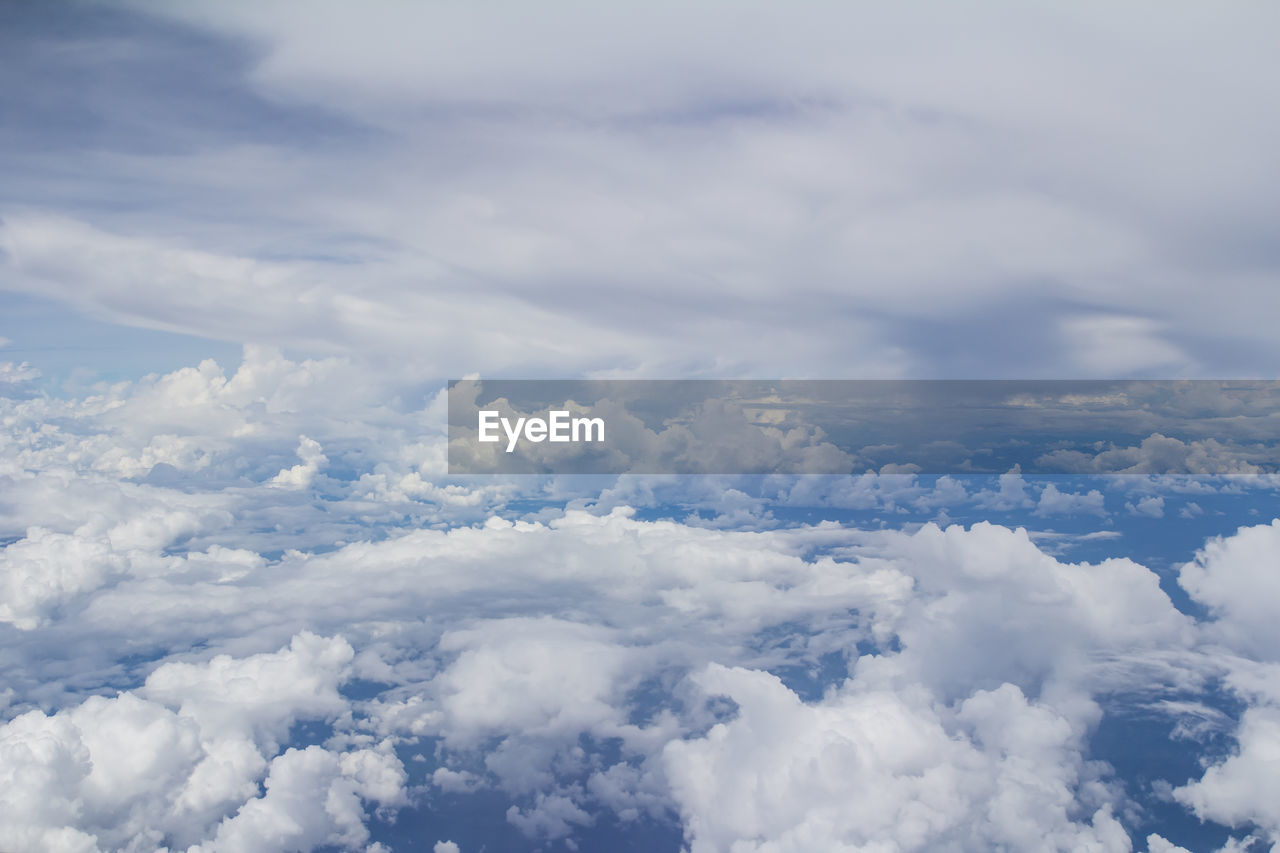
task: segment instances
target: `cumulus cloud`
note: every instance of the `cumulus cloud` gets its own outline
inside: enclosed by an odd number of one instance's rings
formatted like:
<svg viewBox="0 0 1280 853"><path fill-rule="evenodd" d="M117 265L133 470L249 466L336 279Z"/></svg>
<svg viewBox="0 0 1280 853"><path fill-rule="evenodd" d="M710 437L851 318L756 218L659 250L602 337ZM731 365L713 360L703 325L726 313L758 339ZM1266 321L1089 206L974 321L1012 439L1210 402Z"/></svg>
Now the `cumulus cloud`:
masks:
<svg viewBox="0 0 1280 853"><path fill-rule="evenodd" d="M1271 661L1265 571L1274 547L1267 524L1212 541L1182 572L1182 585L1213 617L1199 622L1175 608L1149 567L1105 556L1122 531L1031 531L1001 524L901 524L945 512L1067 517L1102 511L1105 490L1025 479L1018 470L988 478L895 476L593 480L442 478L443 398L432 389L405 406L368 388L346 389L353 366L341 359L298 361L252 347L233 372L211 363L69 399L6 399L12 429L2 450L4 628L16 639L1 656L13 753L24 778L49 778L14 846L157 844L155 831L202 849L376 845L379 823L401 808L430 809L433 796L506 798L493 819L534 843L605 830L610 821L679 822L690 846L868 844L891 837L905 847L1022 845L1024 812L1050 827L1062 843L1116 847L1133 792L1092 754L1091 737L1120 693L1184 732L1210 716L1217 732L1233 732L1236 720L1189 711L1217 675L1266 720L1268 677L1225 660ZM1257 739L1241 729L1238 757L1202 779L1168 779L1186 809L1248 832L1270 825L1264 805L1233 798L1231 786L1254 770ZM202 452L203 464L155 463L143 477L119 459L141 460L157 434L177 436ZM904 756L941 749L921 766L853 738L868 717L894 721ZM839 819L834 803L855 798L867 778L892 824ZM747 809L733 779L788 777L806 797L774 795ZM117 743L164 745L163 758L143 751L108 775L92 759ZM420 794L406 794L399 754L415 750L425 763ZM1184 486L1144 478L1129 503L1171 494ZM786 516L825 508L863 521L796 523ZM298 741L299 723L324 721L333 735ZM1210 485L1195 494L1206 507L1237 497ZM350 700L343 685L357 678L370 699ZM277 488L299 468L307 489ZM800 766L828 768L806 782ZM1101 556L1068 561L1074 547Z"/></svg>
<svg viewBox="0 0 1280 853"><path fill-rule="evenodd" d="M702 689L730 696L740 709L733 722L715 725L702 739L672 742L663 755L685 821L686 835L692 853L876 848L914 850L954 846L958 849L1048 846L1059 849L1129 850L1128 836L1103 804L1108 797L1080 756L1081 729L1049 709L1031 704L1014 685L976 693L955 709L937 709L927 690L886 691L857 677L818 703L808 706L770 674L713 665L697 679Z"/></svg>
<svg viewBox="0 0 1280 853"><path fill-rule="evenodd" d="M302 463L282 470L269 481L269 485L279 488L294 489L306 488L321 469L328 465L328 459L323 453L319 443L305 436L300 436L297 454Z"/></svg>
<svg viewBox="0 0 1280 853"><path fill-rule="evenodd" d="M9 621L52 647L79 647L85 688L122 677L114 662L142 635L164 655L185 655L194 635L213 657L139 667L143 682L110 701L51 692L37 680L57 677L48 660L27 658L11 702L52 695L77 713L101 715L103 701L154 715L174 745L168 800L146 793L134 824L112 818L139 839L159 825L207 848L368 844L366 805L401 807L394 745L425 737L439 740L431 784L456 796L493 788L512 798L506 821L531 839L570 838L607 809L623 820L683 815L690 843L711 844L731 826L701 828L727 789L687 787L693 755L708 762L716 726L748 728L755 712L736 688L722 690L739 709L724 723L701 673L731 671L748 683L762 678L792 715L854 713L864 691L929 737L968 744L940 758L937 773L999 776L994 734L981 734L973 713L993 696L1036 719L1053 720L1062 781L1052 796L1064 838L1109 837L1118 800L1082 747L1100 712L1092 698L1140 670L1154 689L1194 678L1192 625L1168 602L1151 571L1129 560L1069 564L1041 552L1027 532L988 524L875 531L828 525L731 530L720 525L641 520L622 500L646 497L643 480L617 485L591 507L514 521L491 515L483 525L385 531L384 536L328 546L330 527L307 532L310 548L271 556L217 539L252 518L310 520L318 509L279 515L280 476L315 477L340 437L300 439L294 468L257 466L251 478L211 479L247 441L287 451L295 406L328 405L323 388L298 379L323 369L252 350L230 380L216 365L147 380L65 419L70 436L105 430L138 447L154 412L139 403L156 394L198 409L200 418L169 401L165 420L211 451L194 494L123 480L124 468L104 469L50 441L40 475L10 474L33 497L62 470L77 489L97 481L102 519L63 531L33 527L6 547ZM828 485L865 490L871 505L1031 508L1030 486L1015 471L972 493L961 481L867 476ZM387 478L408 462L428 484L430 455L405 451L380 435L422 415L375 411L362 426L367 475L324 481L333 494L325 513L369 513L371 476ZM989 841L1015 833L983 816L996 800L1029 796L1015 775L984 792L972 788L911 832L934 841L969 832ZM366 705L345 742L293 746L286 737L298 719L354 719L338 687L356 671L396 687ZM831 696L805 701L771 671L818 667L833 657L841 662ZM449 512L475 512L518 492L459 482ZM820 814L782 802L770 833L811 832ZM82 819L65 809L38 832L76 830L98 837L107 818ZM809 500L823 479L803 478L777 486L789 500ZM671 693L656 709L634 705L655 680ZM834 770L825 797L847 796L852 782ZM583 748L583 738L619 749L608 761ZM842 824L832 837L872 837L874 829ZM723 505L734 492L709 482L705 499ZM69 739L67 756L104 746ZM280 389L301 384L307 396L289 403ZM323 640L308 630L349 636L352 642ZM759 499L737 493L758 520ZM69 709L31 720L70 720ZM22 578L53 580L45 589Z"/></svg>
<svg viewBox="0 0 1280 853"><path fill-rule="evenodd" d="M290 749L272 761L264 783L265 795L245 803L234 816L224 819L211 843L190 848L193 852L229 850L263 852L285 849L312 850L322 846L338 846L344 849L357 849L369 839L364 803L402 804L404 775L397 759L387 751L364 750L337 755L314 744L302 750Z"/></svg>
<svg viewBox="0 0 1280 853"><path fill-rule="evenodd" d="M1195 677L1193 624L1174 609L1149 570L1128 560L1068 565L1038 550L1027 533L992 525L872 532L834 526L742 532L638 520L627 510L604 515L570 512L552 523L494 520L481 527L408 533L270 564L248 559L214 599L206 582L171 573L101 592L74 628L109 640L113 632L162 636L162 621L112 618L143 600L175 624L198 627L216 647L262 643L272 630L243 627L270 602L273 623L345 626L372 654L358 657L348 643L301 634L282 652L162 664L125 700L85 700L80 713L101 714L101 701L147 710L195 746L167 748L185 785L164 804L150 794L137 833L180 811L192 838L207 846L365 844L365 803L404 804L382 780L397 778L396 764L387 750L345 761L337 745L288 749L283 739L295 719L342 716L350 705L336 689L357 668L402 686L365 708L374 739L436 737L443 745L432 783L457 794L495 786L514 798L507 820L533 840L570 836L604 806L621 815L680 813L692 849L723 850L734 837L791 847L895 837L904 845L1022 843L1031 826L1048 825L1065 846L1089 843L1120 850L1116 813L1124 805L1084 746L1101 713L1093 698L1141 671L1150 690ZM843 656L850 669L823 698L806 701L768 670L833 652ZM705 697L729 696L737 711L720 722L691 697L637 720L632 698L648 678L686 683ZM743 775L724 762L740 762L761 778L791 779L795 798L776 792L750 808L733 791ZM890 821L831 819L867 779ZM603 764L582 750L581 737L620 743L622 760ZM784 646L760 643L773 627L800 622L807 627ZM865 737L871 720L900 728L901 741ZM808 748L833 767L805 782ZM63 810L57 830L98 827ZM197 614L212 603L230 622L221 628ZM160 549L164 540L120 536L119 542ZM35 630L58 642L60 621ZM854 745L831 754L823 737ZM865 641L880 651L855 651Z"/></svg>
<svg viewBox="0 0 1280 853"><path fill-rule="evenodd" d="M1064 514L1068 515L1083 514L1106 515L1104 495L1098 489L1092 489L1085 493L1061 492L1054 483L1047 483L1041 492L1035 508L1035 514L1041 516Z"/></svg>
<svg viewBox="0 0 1280 853"><path fill-rule="evenodd" d="M1208 607L1215 619L1204 628L1212 636L1234 649L1263 660L1280 661L1280 627L1274 618L1273 602L1280 599L1280 578L1274 570L1276 555L1280 553L1280 519L1269 524L1241 528L1233 536L1213 538L1197 553L1195 559L1181 567L1177 582L1194 598Z"/></svg>
<svg viewBox="0 0 1280 853"><path fill-rule="evenodd" d="M37 527L29 528L25 536L0 550L0 588L6 593L0 607L0 620L28 630L45 622L56 610L78 596L98 588L120 575L150 576L167 572L184 562L179 558L159 553L167 546L201 531L226 525L227 516L212 512L201 517L186 510L152 510L110 527L101 522L90 522L68 534ZM202 557L210 563L217 563L219 556L231 554L226 548Z"/></svg>
<svg viewBox="0 0 1280 853"><path fill-rule="evenodd" d="M1023 478L1019 469L1000 475L998 479L998 490L994 492L984 492L978 495L976 502L979 507L999 511L1007 511L1012 509L1025 508L1032 505L1032 500L1027 493L1027 483Z"/></svg>
<svg viewBox="0 0 1280 853"><path fill-rule="evenodd" d="M1114 474L1256 474L1261 472L1260 465L1269 461L1273 455L1271 449L1261 446L1244 446L1236 442L1221 442L1214 438L1187 441L1153 432L1136 445L1117 447L1114 443L1093 453L1076 450L1055 450L1037 460L1048 470L1060 470L1067 473Z"/></svg>
<svg viewBox="0 0 1280 853"><path fill-rule="evenodd" d="M367 840L365 803L403 805L405 773L388 744L337 752L315 745L274 755L289 724L298 718L334 718L348 707L334 689L346 677L352 649L345 641L301 634L285 650L241 659L218 657L204 664L168 663L157 668L141 689L109 698L97 695L51 714L30 710L0 727L0 754L4 755L0 797L10 818L0 829L0 844L17 851L139 849L174 843L193 850L272 850L287 846L306 851L328 843L350 846Z"/></svg>
<svg viewBox="0 0 1280 853"><path fill-rule="evenodd" d="M1245 710L1236 733L1236 750L1233 755L1207 769L1202 778L1174 791L1174 795L1178 801L1192 809L1197 816L1233 827L1258 827L1275 843L1280 843L1280 809L1266 792L1274 778L1276 758L1276 745L1280 740L1280 706L1269 705Z"/></svg>
<svg viewBox="0 0 1280 853"><path fill-rule="evenodd" d="M1125 506L1130 514L1153 518L1162 518L1164 514L1164 497L1159 495L1150 495L1133 502L1127 502Z"/></svg>
<svg viewBox="0 0 1280 853"><path fill-rule="evenodd" d="M1279 593L1272 568L1280 554L1280 519L1269 524L1240 528L1233 536L1211 539L1179 573L1178 583L1196 600L1206 606L1213 618L1203 629L1209 640L1232 650L1236 654L1219 656L1226 686L1247 704L1234 731L1235 745L1230 755L1209 765L1202 776L1172 791L1174 797L1200 817L1235 828L1259 830L1272 844L1280 844L1280 809L1263 793L1274 770L1280 727L1280 637L1274 623L1274 608L1269 605Z"/></svg>

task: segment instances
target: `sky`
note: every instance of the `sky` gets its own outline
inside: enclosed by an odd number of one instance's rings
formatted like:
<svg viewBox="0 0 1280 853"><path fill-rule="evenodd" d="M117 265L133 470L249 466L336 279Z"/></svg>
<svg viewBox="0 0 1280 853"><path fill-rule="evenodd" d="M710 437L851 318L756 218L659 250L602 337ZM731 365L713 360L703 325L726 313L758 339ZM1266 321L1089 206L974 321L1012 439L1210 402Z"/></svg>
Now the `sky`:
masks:
<svg viewBox="0 0 1280 853"><path fill-rule="evenodd" d="M0 848L9 851L669 851L675 853L950 850L1249 851L1280 849L1280 808L1265 793L1280 775L1280 530L1275 477L1080 465L1073 472L641 475L449 475L447 379L1276 379L1280 116L1272 108L1280 9L1264 3L732 3L138 2L0 3L0 666ZM1154 431L1132 448L1093 448L1112 460L1169 447ZM1242 403L1264 441L1275 416L1262 396Z"/></svg>

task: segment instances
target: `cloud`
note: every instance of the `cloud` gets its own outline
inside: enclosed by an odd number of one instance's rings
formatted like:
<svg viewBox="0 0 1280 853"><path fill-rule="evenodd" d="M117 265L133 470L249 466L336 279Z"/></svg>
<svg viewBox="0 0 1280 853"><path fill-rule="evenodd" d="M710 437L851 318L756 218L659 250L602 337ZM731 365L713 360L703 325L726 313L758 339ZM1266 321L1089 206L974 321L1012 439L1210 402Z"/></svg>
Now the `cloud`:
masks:
<svg viewBox="0 0 1280 853"><path fill-rule="evenodd" d="M253 853L287 849L311 850L324 846L337 846L347 849L357 848L369 840L364 801L395 804L404 802L402 790L405 774L391 752L368 750L338 755L316 745L302 750L290 749L273 760L264 784L265 794L244 804L237 813L221 822L211 843L191 848L193 852L242 850Z"/></svg>
<svg viewBox="0 0 1280 853"><path fill-rule="evenodd" d="M689 849L695 853L728 850L775 851L858 848L928 849L952 845L965 849L1006 845L1022 848L1049 843L1054 847L1129 850L1128 837L1108 809L1099 805L1090 816L1086 803L1106 791L1086 792L1093 780L1080 755L1079 730L1051 710L1031 704L1013 685L976 693L956 709L937 710L926 689L896 693L854 680L816 704L804 704L773 676L753 671L712 666L698 678L701 689L730 696L740 709L734 721L713 727L702 739L672 742L664 751L665 765L684 818ZM1081 821L1068 816L1085 810Z"/></svg>
<svg viewBox="0 0 1280 853"><path fill-rule="evenodd" d="M1213 617L1198 620L1178 610L1147 565L1107 556L1118 534L1083 528L1048 534L1000 524L919 524L938 510L1025 517L1043 506L1097 506L1102 491L1004 477L675 478L481 480L440 476L444 420L439 389L366 381L348 359L298 360L253 347L233 372L213 363L98 389L87 397L4 400L12 431L0 450L3 534L5 731L13 772L0 794L33 816L0 842L20 849L196 845L206 848L373 846L398 810L433 817L439 798L494 805L493 822L533 842L581 840L625 826L678 824L691 847L897 843L1024 846L1030 814L1066 846L1091 842L1121 850L1116 821L1131 828L1133 785L1097 760L1094 736L1119 701L1192 735L1195 704L1211 706L1216 678L1263 718L1273 703L1267 664L1266 587L1250 573L1272 562L1269 524L1213 541L1182 572L1182 585ZM1264 805L1232 798L1230 784L1253 771L1259 742L1241 729L1239 759L1202 779L1166 779L1187 810L1266 827ZM171 435L201 450L202 465L153 464L144 476L133 473L157 435ZM273 488L278 473L315 466L306 490ZM835 805L860 799L880 806L854 823ZM1208 516L1242 495L1197 491ZM856 739L870 720L893 730L881 746ZM1088 560L1053 556L1038 542L1087 548ZM1143 479L1133 501L1183 487ZM421 756L418 787L410 789L401 754ZM789 773L797 797L760 793Z"/></svg>
<svg viewBox="0 0 1280 853"><path fill-rule="evenodd" d="M1275 22L1269 9L1222 21L1190 7L1161 16L1107 15L1059 3L1011 14L1000 1L920 22L906 10L744 7L631 4L615 15L556 2L534 16L495 16L491 10L385 4L359 13L328 3L301 16L288 2L259 8L139 3L70 23L23 16L41 37L11 59L21 72L73 40L105 57L99 87L87 95L59 76L18 99L30 133L16 152L21 205L3 211L4 288L50 294L82 311L136 325L326 353L361 352L388 364L410 363L436 376L486 372L618 375L940 375L971 366L983 375L1006 375L1015 334L1020 368L1031 375L1250 374L1276 358L1264 282L1275 276L1265 225L1274 218L1276 121L1256 108L1276 60L1259 34ZM119 135L107 139L50 121L35 105L61 95ZM123 121L159 100L166 116L183 94L193 107L170 121ZM1179 64L1191 32L1214 71L1195 75ZM79 146L74 177L45 153L52 145ZM189 76L156 81L174 55L192 57ZM112 37L132 44L128 68L107 51ZM224 68L216 86L198 86L207 67ZM961 46L950 37L959 24L975 35Z"/></svg>
<svg viewBox="0 0 1280 853"><path fill-rule="evenodd" d="M929 845L958 837L1013 844L1027 831L1017 816L1033 813L1070 845L1090 839L1114 847L1118 799L1106 785L1106 770L1090 763L1084 745L1101 712L1091 697L1121 684L1146 683L1150 690L1196 678L1193 625L1173 608L1150 570L1126 560L1064 564L1036 549L1026 533L992 525L872 532L830 526L761 532L724 531L636 519L621 510L604 516L572 511L550 524L494 519L482 527L407 533L318 555L242 563L249 574L218 586L175 574L104 590L74 623L112 648L112 635L162 637L172 624L203 634L213 647L261 644L273 628L244 629L270 600L273 625L341 625L364 647L302 634L283 651L160 664L126 702L150 708L176 732L199 731L198 746L177 772L188 775L185 827L217 845L366 843L364 802L401 802L344 766L337 745L285 748L284 736L295 719L341 717L350 705L336 689L357 667L399 686L364 709L373 740L440 737L435 783L461 792L494 786L512 796L508 820L532 838L565 838L605 807L625 815L680 812L691 843L710 850L757 819L759 836L780 845L879 837L875 820L829 824L822 803L846 802L872 777L890 836ZM851 757L797 789L797 800L739 807L725 762L741 762L762 779L784 776L818 735L849 739L866 717L901 727L903 758ZM767 670L834 652L845 654L852 667L820 698L806 701ZM665 679L680 697L685 672L702 696L728 695L738 710L721 722L690 699L642 713L633 699L648 679ZM582 738L619 743L622 757L601 763L581 751ZM395 772L390 758L366 757L381 778ZM141 825L156 826L162 805L152 796ZM787 643L761 643L774 627L788 626ZM160 619L112 617L137 611L141 599ZM723 729L755 746L719 745ZM57 620L40 629L49 642L61 642ZM850 771L867 760L885 777ZM856 654L857 642L872 642L880 652ZM97 826L66 817L50 826ZM251 788L255 779L270 781L264 795ZM198 614L212 607L222 615L216 622ZM819 545L832 556L803 556ZM1049 789L1042 773L1059 768ZM917 753L936 764L912 764Z"/></svg>
<svg viewBox="0 0 1280 853"><path fill-rule="evenodd" d="M1204 627L1207 633L1233 649L1266 660L1280 660L1280 627L1276 624L1272 603L1280 598L1280 579L1269 568L1280 549L1280 519L1269 524L1240 528L1233 536L1213 538L1198 551L1195 558L1180 569L1178 582L1194 599L1208 607L1214 619Z"/></svg>
<svg viewBox="0 0 1280 853"><path fill-rule="evenodd" d="M464 771L453 771L446 767L439 767L432 774L432 783L447 792L456 793L468 793L476 789L480 783L477 775Z"/></svg>
<svg viewBox="0 0 1280 853"><path fill-rule="evenodd" d="M1033 514L1040 516L1063 514L1070 515L1081 514L1106 515L1104 495L1098 489L1092 489L1085 493L1061 492L1054 483L1048 483L1041 492Z"/></svg>
<svg viewBox="0 0 1280 853"><path fill-rule="evenodd" d="M1031 506L1032 502L1026 491L1027 484L1021 475L1020 469L1016 469L998 476L999 489L997 493L983 492L977 498L976 503L978 507L999 511L1007 511Z"/></svg>
<svg viewBox="0 0 1280 853"><path fill-rule="evenodd" d="M1155 433L1133 446L1118 446L1113 443L1095 453L1075 450L1056 450L1042 456L1038 461L1050 470L1057 469L1067 473L1180 474L1258 474L1261 470L1258 463L1266 464L1272 454L1270 448L1242 445L1237 442L1221 442L1215 439L1185 441Z"/></svg>
<svg viewBox="0 0 1280 853"><path fill-rule="evenodd" d="M1271 705L1246 709L1235 734L1236 746L1234 754L1206 769L1202 778L1175 790L1174 795L1178 801L1192 809L1198 817L1233 827L1259 827L1274 843L1280 840L1280 809L1275 806L1274 799L1264 794L1274 773L1275 745L1280 737L1280 708Z"/></svg>
<svg viewBox="0 0 1280 853"><path fill-rule="evenodd" d="M69 535L37 527L28 528L26 536L0 550L0 588L6 593L0 607L0 620L28 630L45 623L63 605L127 573L142 577L163 573L182 563L182 559L158 553L167 546L196 532L225 525L227 517L208 513L202 518L186 510L154 511L137 514L128 521L114 526L90 522ZM225 549L203 555L206 562L217 564L222 556L236 557Z"/></svg>
<svg viewBox="0 0 1280 853"><path fill-rule="evenodd" d="M1126 509L1132 514L1152 518L1162 518L1164 514L1164 497L1159 495L1150 495L1139 499L1136 503L1126 502Z"/></svg>
<svg viewBox="0 0 1280 853"><path fill-rule="evenodd" d="M1056 540L1016 527L1020 518L1103 514L1106 486L903 476L690 481L447 478L440 383L448 376L921 376L1274 375L1278 118L1265 109L1277 71L1276 9L1092 9L1071 3L1016 7L1001 0L956 10L721 4L552 5L500 14L482 5L126 4L69 15L39 4L4 7L0 52L9 87L0 255L0 302L40 298L106 323L244 344L244 358L56 393L41 354L0 364L0 807L3 850L389 848L375 837L401 809L430 816L436 853L476 849L438 799L497 802L491 823L539 843L677 821L691 851L894 846L1129 848L1140 790L1098 759L1102 721L1136 705L1184 735L1203 717L1237 738L1228 755L1180 739L1200 778L1168 779L1177 807L1233 827L1228 851L1280 832L1262 783L1277 733L1276 523L1212 538L1178 576L1202 619L1174 606L1136 538L1102 538L1081 518ZM1143 428L1050 461L1078 474L1256 470L1274 395L1185 391L1160 401L1125 391L1051 402ZM1205 526L1249 500L1263 513L1276 479L1140 487L1114 525L1173 524L1166 494L1193 490ZM1172 437L1150 423L1191 410L1214 422L1205 435ZM779 431L758 457L801 452L822 441ZM1081 545L1069 561L1037 547L1035 538ZM399 752L421 755L421 787L413 791ZM1007 523L919 524L961 513ZM1147 846L1174 850L1166 826Z"/></svg>
<svg viewBox="0 0 1280 853"><path fill-rule="evenodd" d="M40 372L25 361L19 364L10 361L0 362L0 384L15 385L34 381L40 377Z"/></svg>
<svg viewBox="0 0 1280 853"><path fill-rule="evenodd" d="M1235 746L1229 755L1208 765L1200 779L1189 781L1172 792L1176 800L1191 809L1198 817L1236 828L1258 828L1272 844L1280 843L1280 811L1271 799L1260 794L1275 763L1275 745L1280 734L1280 639L1269 604L1279 592L1271 567L1280 551L1280 519L1270 524L1239 528L1233 536L1212 539L1180 571L1177 582L1198 602L1207 606L1213 619L1202 627L1208 641L1226 646L1236 654L1220 656L1225 683L1246 705L1234 730Z"/></svg>
<svg viewBox="0 0 1280 853"><path fill-rule="evenodd" d="M570 835L575 826L589 825L592 821L591 816L566 796L538 794L534 806L526 811L514 806L509 807L506 815L508 821L518 828L525 837L533 839L557 839Z"/></svg>
<svg viewBox="0 0 1280 853"><path fill-rule="evenodd" d="M289 489L300 489L308 487L318 472L328 464L329 460L323 453L320 443L305 436L300 436L297 454L302 463L280 471L268 484L274 487Z"/></svg>
<svg viewBox="0 0 1280 853"><path fill-rule="evenodd" d="M1071 356L1089 376L1108 375L1130 376L1145 370L1161 369L1167 372L1178 373L1185 371L1190 362L1187 355L1166 339L1167 331L1148 318L1116 316L1067 317L1063 322L1063 334L1079 349Z"/></svg>
<svg viewBox="0 0 1280 853"><path fill-rule="evenodd" d="M15 850L55 849L92 851L174 843L193 849L278 849L283 844L307 851L323 844L355 844L366 839L364 802L404 805L405 773L388 745L336 752L314 745L273 756L289 724L296 719L333 718L347 708L334 689L346 676L352 649L344 641L303 634L279 652L236 659L217 657L205 664L166 663L155 670L143 688L110 698L95 696L49 715L32 709L0 727L0 797L10 818L0 829L0 844Z"/></svg>

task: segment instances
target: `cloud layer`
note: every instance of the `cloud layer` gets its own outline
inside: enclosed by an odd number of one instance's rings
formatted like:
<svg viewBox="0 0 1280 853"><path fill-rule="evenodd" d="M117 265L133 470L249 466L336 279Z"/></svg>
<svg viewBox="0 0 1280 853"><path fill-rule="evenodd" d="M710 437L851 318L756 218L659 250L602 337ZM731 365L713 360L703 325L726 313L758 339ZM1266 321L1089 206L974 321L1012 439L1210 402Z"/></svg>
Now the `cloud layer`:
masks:
<svg viewBox="0 0 1280 853"><path fill-rule="evenodd" d="M532 14L483 6L296 4L137 4L107 4L72 22L27 6L10 10L13 73L25 73L54 51L70 65L40 90L10 92L14 144L4 167L15 189L0 226L0 287L56 298L81 311L127 324L324 353L361 351L385 365L408 362L434 375L863 376L1262 376L1279 361L1269 323L1275 267L1268 226L1275 219L1277 123L1265 104L1278 61L1265 38L1276 16L1260 6L1211 14L1186 3L1102 11L1057 2L1028 9L993 1L954 10L804 4L784 10L764 4L632 4L608 11L555 2ZM74 83L77 72L101 81L89 97ZM39 103L66 103L61 123Z"/></svg>
<svg viewBox="0 0 1280 853"><path fill-rule="evenodd" d="M1135 429L1134 441L1059 452L1061 476L920 477L899 468L849 477L447 477L444 377L1254 377L1278 374L1275 225L1280 188L1275 7L976 3L962 7L747 3L497 6L262 2L0 4L0 98L0 765L0 847L13 853L279 850L682 849L692 853L1037 849L1237 851L1280 843L1280 813L1269 791L1280 730L1276 477L1202 475L1270 430L1271 400L1183 401L1209 418L1263 424L1239 444ZM112 377L112 346L147 366L171 363L143 340L243 346L242 361L197 357L179 370ZM1062 411L1088 403L1142 422L1169 402L1110 398L1028 401ZM117 335L99 350L68 332L92 323ZM55 337L16 308L39 303L64 333Z"/></svg>
<svg viewBox="0 0 1280 853"><path fill-rule="evenodd" d="M446 820L442 801L488 808L519 844L562 843L623 827L674 827L690 851L838 849L989 849L993 846L1154 850L1179 831L1143 818L1153 792L1120 774L1093 738L1108 719L1152 708L1154 728L1182 733L1187 772L1164 778L1165 803L1234 833L1278 840L1275 810L1258 795L1273 737L1280 649L1268 630L1278 523L1251 523L1205 543L1175 577L1121 554L1128 537L1195 505L1199 525L1254 505L1275 490L1269 478L931 478L870 474L855 478L444 478L443 390L406 406L407 388L353 381L349 360L299 361L252 347L234 372L212 362L65 400L36 396L5 399L3 602L6 776L0 794L22 818L0 842L12 850L383 848L398 813L443 843L485 843ZM1018 518L1018 524L948 523L947 516ZM833 520L785 520L799 510Z"/></svg>

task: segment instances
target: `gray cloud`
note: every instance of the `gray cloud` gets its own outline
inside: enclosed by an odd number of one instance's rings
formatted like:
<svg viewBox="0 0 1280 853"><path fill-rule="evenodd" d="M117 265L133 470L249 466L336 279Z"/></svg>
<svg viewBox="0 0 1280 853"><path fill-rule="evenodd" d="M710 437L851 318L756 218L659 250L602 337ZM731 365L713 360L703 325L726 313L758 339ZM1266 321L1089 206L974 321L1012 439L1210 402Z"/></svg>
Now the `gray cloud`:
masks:
<svg viewBox="0 0 1280 853"><path fill-rule="evenodd" d="M194 140L160 156L139 143L151 130L115 119L110 141L42 123L44 134L81 140L74 181L61 180L45 139L18 144L10 168L25 189L4 211L5 288L52 292L72 305L122 322L323 351L354 348L456 376L479 370L644 375L943 375L962 362L970 375L1008 375L1010 348L987 331L1013 300L1037 334L1017 372L1045 376L1252 373L1277 358L1266 318L1275 254L1253 248L1274 216L1276 124L1261 104L1275 56L1257 34L1268 30L1269 10L1207 18L1192 6L1102 15L1064 4L1014 10L997 2L948 13L812 5L780 11L763 5L686 8L648 5L615 12L551 5L535 16L433 5L313 6L272 3L108 6L68 24L85 64L104 69L79 101L103 116L142 115L149 99L185 100L157 137ZM195 43L192 64L139 83L140 69ZM67 42L43 37L11 61L29 66ZM31 128L37 93L17 90L16 128ZM225 56L216 84L194 68L195 56ZM1192 35L1203 64L1183 62ZM120 42L145 46L121 58Z"/></svg>

